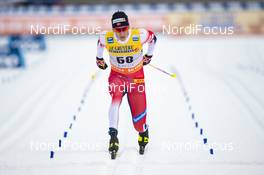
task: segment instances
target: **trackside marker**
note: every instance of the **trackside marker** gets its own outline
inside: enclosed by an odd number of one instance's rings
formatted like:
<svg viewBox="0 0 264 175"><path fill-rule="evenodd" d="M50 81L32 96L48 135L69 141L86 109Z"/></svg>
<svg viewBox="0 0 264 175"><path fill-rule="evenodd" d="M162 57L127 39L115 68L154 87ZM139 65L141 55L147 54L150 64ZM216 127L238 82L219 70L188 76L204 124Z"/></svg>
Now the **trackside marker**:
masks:
<svg viewBox="0 0 264 175"><path fill-rule="evenodd" d="M212 156L214 153L214 151L212 147L210 148L210 145L208 142L208 139L204 136L204 132L203 128L199 128L198 123L199 119L198 121L197 115L196 117L193 111L193 106L191 105L190 98L188 95L187 91L184 84L182 80L182 78L178 71L173 67L172 66L172 71L176 72L177 74L177 79L180 86L181 91L184 97L185 103L186 101L187 109L190 111L192 120L194 121L195 127L195 128L199 129L199 134L203 137L202 139L204 144L208 144L206 145L211 149L209 149L209 152Z"/></svg>
<svg viewBox="0 0 264 175"><path fill-rule="evenodd" d="M200 131L200 135L203 135L203 129L201 127Z"/></svg>
<svg viewBox="0 0 264 175"><path fill-rule="evenodd" d="M50 159L54 158L54 151L51 151L50 154Z"/></svg>
<svg viewBox="0 0 264 175"><path fill-rule="evenodd" d="M65 138L67 138L68 134L68 132L70 132L72 128L74 122L75 120L76 122L77 116L79 113L80 111L81 113L82 106L85 102L86 96L88 92L90 89L90 87L93 83L93 81L89 81L89 85L88 83L84 91L82 99L80 99L79 103L80 101L80 103L77 110L77 114L76 112L73 116L73 119L74 121L71 121L71 122L68 129L70 130L66 131L68 130L64 131L63 136ZM54 158L55 151L54 153L54 151L50 151L50 159ZM61 147L62 147L62 139L59 139L59 143L58 146ZM95 77L97 73L95 73L94 76Z"/></svg>
<svg viewBox="0 0 264 175"><path fill-rule="evenodd" d="M214 153L214 151L211 147L210 152L210 154L213 155Z"/></svg>
<svg viewBox="0 0 264 175"><path fill-rule="evenodd" d="M207 138L204 138L203 141L205 145L207 142Z"/></svg>
<svg viewBox="0 0 264 175"><path fill-rule="evenodd" d="M67 131L65 131L64 134L64 138L68 137L67 136Z"/></svg>

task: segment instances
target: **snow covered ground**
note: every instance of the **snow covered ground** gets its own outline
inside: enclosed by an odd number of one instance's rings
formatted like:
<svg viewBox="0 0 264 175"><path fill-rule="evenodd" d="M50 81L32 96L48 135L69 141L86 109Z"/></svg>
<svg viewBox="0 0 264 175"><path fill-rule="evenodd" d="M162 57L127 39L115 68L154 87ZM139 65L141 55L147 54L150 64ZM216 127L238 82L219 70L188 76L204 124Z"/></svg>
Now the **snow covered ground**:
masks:
<svg viewBox="0 0 264 175"><path fill-rule="evenodd" d="M264 56L264 37L224 38L183 38L179 39L159 36L152 64L176 73L178 78L174 79L148 66L145 67L146 85L148 108L148 123L150 127L150 142L144 156L138 155L137 134L133 128L130 114L126 98L124 98L120 111L119 131L120 149L119 154L116 160L111 160L107 151L108 141L108 108L110 104L110 98L107 87L107 81L109 70L105 71L98 70L95 64L96 44L97 37L73 37L47 37L47 44L48 50L44 53L29 53L25 56L31 60L38 56L42 60L25 70L16 71L8 70L0 70L0 175L64 174L141 174L145 175L162 174L170 175L181 174L264 174L264 168ZM54 158L50 160L50 151L54 151ZM62 142L62 147L58 147L60 138ZM208 139L207 144L203 143L204 138ZM67 138L62 137L67 131ZM213 154L209 153L213 148Z"/></svg>

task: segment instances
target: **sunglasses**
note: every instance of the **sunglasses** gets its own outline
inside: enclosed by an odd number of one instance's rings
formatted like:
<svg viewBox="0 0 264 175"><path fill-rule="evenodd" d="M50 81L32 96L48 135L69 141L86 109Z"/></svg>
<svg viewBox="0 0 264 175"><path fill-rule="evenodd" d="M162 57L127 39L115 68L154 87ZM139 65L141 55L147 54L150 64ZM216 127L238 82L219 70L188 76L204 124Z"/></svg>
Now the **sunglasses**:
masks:
<svg viewBox="0 0 264 175"><path fill-rule="evenodd" d="M119 28L115 28L113 29L117 32L124 32L128 30L129 28L127 25L126 27Z"/></svg>

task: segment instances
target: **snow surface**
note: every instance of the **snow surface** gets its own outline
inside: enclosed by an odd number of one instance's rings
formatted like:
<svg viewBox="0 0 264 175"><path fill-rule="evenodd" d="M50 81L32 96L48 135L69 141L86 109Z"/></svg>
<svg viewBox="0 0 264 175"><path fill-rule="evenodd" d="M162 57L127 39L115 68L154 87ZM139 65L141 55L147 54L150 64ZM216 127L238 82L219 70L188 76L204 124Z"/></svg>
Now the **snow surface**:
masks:
<svg viewBox="0 0 264 175"><path fill-rule="evenodd" d="M41 59L33 66L29 64L27 70L0 70L0 174L16 175L51 174L137 174L147 175L162 174L166 175L185 174L249 174L260 175L264 173L264 50L263 37L225 38L183 38L179 39L159 36L152 64L160 67L170 72L176 73L178 78L174 79L148 66L145 66L146 85L148 109L148 123L150 127L150 142L144 156L138 155L137 134L132 125L132 121L126 98L123 100L120 111L119 129L120 151L116 160L111 160L107 150L109 137L107 133L108 129L108 108L111 100L107 87L107 81L109 70L105 71L98 70L95 64L96 44L97 37L69 37L47 37L47 44L48 50L44 53L27 53L26 58L32 60L37 57ZM50 160L50 151L55 151L54 158ZM203 143L204 138L208 138L208 143ZM62 147L59 147L59 138L62 142ZM199 135L202 127L204 135ZM67 138L62 136L67 131ZM209 154L212 147L214 154ZM197 121L198 127L194 127Z"/></svg>

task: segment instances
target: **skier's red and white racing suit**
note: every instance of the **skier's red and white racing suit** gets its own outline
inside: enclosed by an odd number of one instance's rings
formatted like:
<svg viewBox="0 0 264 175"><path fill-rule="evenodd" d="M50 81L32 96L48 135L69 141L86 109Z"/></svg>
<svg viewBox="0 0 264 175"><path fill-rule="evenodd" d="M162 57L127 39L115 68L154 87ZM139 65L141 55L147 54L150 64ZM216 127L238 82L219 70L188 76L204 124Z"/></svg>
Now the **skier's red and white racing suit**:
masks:
<svg viewBox="0 0 264 175"><path fill-rule="evenodd" d="M112 31L103 32L100 36L98 41L97 50L97 58L103 58L103 52L105 47L108 52L110 57L111 71L108 81L109 81L109 91L112 98L111 105L109 111L109 127L118 129L119 108L123 97L126 93L132 116L134 127L138 132L143 132L147 129L146 118L147 114L144 76L143 65L143 44L148 43L147 55L152 56L156 40L154 33L145 29L129 29L129 34L126 40L122 41L117 38L115 33Z"/></svg>

